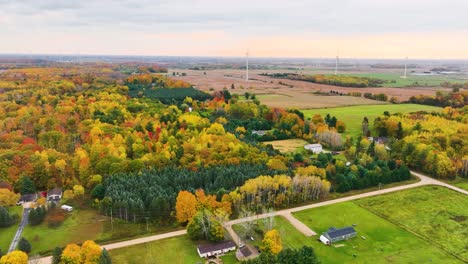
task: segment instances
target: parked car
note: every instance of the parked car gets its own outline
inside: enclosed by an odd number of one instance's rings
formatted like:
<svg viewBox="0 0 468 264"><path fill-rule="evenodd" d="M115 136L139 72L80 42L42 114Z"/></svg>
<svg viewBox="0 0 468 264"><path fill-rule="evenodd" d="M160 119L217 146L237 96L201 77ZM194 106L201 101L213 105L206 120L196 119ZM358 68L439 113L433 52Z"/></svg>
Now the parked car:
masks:
<svg viewBox="0 0 468 264"><path fill-rule="evenodd" d="M70 212L73 210L73 207L66 205L62 205L61 208L63 210Z"/></svg>

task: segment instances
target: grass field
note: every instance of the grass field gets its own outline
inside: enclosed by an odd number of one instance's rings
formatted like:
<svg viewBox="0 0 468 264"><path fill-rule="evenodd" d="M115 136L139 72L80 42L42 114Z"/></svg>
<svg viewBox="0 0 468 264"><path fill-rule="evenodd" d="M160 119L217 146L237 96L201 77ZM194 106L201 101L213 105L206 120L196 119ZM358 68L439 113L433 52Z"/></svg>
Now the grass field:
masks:
<svg viewBox="0 0 468 264"><path fill-rule="evenodd" d="M464 195L443 187L433 186L426 186L415 189L407 190L395 193L372 197L357 201L358 204L407 229L420 235L461 258L468 263L468 197Z"/></svg>
<svg viewBox="0 0 468 264"><path fill-rule="evenodd" d="M346 125L346 131L343 135L350 135L357 138L361 133L362 118L367 117L370 123L369 126L371 129L375 118L383 114L384 111L388 111L391 113L406 113L418 111L437 111L442 109L438 107L414 104L392 104L390 105L371 105L355 106L334 108L316 109L303 110L305 116L312 118L316 113L321 114L324 119L328 113L332 116L336 116L338 120L343 120Z"/></svg>
<svg viewBox="0 0 468 264"><path fill-rule="evenodd" d="M109 251L112 259L113 263L132 264L157 264L161 263L182 264L190 264L203 263L203 260L198 256L196 248L197 243L192 241L186 235L184 236L174 237L166 239L114 250ZM221 258L227 264L238 263L233 252Z"/></svg>
<svg viewBox="0 0 468 264"><path fill-rule="evenodd" d="M81 243L87 240L94 240L100 244L132 238L172 231L180 227L177 226L162 226L155 223L150 223L148 232L145 223L127 223L114 218L113 224L110 223L110 218L99 214L94 210L81 210L75 209L66 219L58 228L49 228L45 221L37 226L26 226L23 232L23 236L31 242L32 246L32 253L43 255L49 253L57 246L64 246L69 243Z"/></svg>
<svg viewBox="0 0 468 264"><path fill-rule="evenodd" d="M408 74L406 79L399 77L403 74L403 70L401 74L393 73L374 73L352 74L348 74L351 76L357 76L364 77L375 78L387 81L384 85L386 87L397 87L420 86L440 86L440 84L444 82L461 83L468 82L468 79L463 79L458 76L454 75L442 75L426 76L414 75ZM414 83L418 83L418 85L414 85Z"/></svg>
<svg viewBox="0 0 468 264"><path fill-rule="evenodd" d="M358 233L358 237L345 241L336 243L342 247L326 246L320 242L316 241L317 237L310 238L313 248L323 263L418 263L463 263L442 250L392 223L376 215L352 202L345 202L329 206L312 209L294 213L295 217L303 222L313 230L318 233L324 232L330 227L341 227L356 224L355 228ZM365 236L364 240L361 236Z"/></svg>
<svg viewBox="0 0 468 264"><path fill-rule="evenodd" d="M448 180L444 181L452 185L456 186L460 188L468 191L468 178L464 178L458 177L454 180Z"/></svg>
<svg viewBox="0 0 468 264"><path fill-rule="evenodd" d="M5 228L0 228L0 251L1 249L3 253L7 252L10 245L12 241L18 227L18 225L21 220L21 216L23 212L23 207L19 206L9 207L9 212L12 214L16 214L20 217L19 218L17 223L9 227Z"/></svg>
<svg viewBox="0 0 468 264"><path fill-rule="evenodd" d="M285 140L266 141L262 143L266 144L264 145L270 144L272 145L274 149L278 150L283 153L294 152L300 148L302 149L308 142L304 140L300 139L287 139Z"/></svg>

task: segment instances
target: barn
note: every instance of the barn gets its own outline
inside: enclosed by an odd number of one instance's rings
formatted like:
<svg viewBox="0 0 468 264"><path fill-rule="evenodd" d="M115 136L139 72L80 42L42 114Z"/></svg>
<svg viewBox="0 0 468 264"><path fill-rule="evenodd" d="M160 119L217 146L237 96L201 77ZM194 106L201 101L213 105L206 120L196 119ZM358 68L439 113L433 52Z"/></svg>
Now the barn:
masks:
<svg viewBox="0 0 468 264"><path fill-rule="evenodd" d="M324 232L319 238L321 242L327 245L329 245L335 242L336 242L349 239L357 236L357 233L353 227L346 227L338 229L331 227L328 231Z"/></svg>
<svg viewBox="0 0 468 264"><path fill-rule="evenodd" d="M319 153L321 153L323 149L321 144L308 144L304 146L305 149L312 152L316 154Z"/></svg>
<svg viewBox="0 0 468 264"><path fill-rule="evenodd" d="M211 256L222 255L229 252L229 251L233 251L237 248L234 242L230 240L226 240L228 241L224 241L216 243L210 244L198 245L197 250L198 253L201 258L209 257Z"/></svg>

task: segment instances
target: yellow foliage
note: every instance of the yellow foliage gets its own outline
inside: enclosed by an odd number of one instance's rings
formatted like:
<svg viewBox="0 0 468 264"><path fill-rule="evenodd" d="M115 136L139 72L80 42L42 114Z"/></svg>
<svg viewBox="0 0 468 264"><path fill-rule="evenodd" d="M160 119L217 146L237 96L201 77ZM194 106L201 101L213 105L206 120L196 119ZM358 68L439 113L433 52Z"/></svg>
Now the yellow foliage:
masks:
<svg viewBox="0 0 468 264"><path fill-rule="evenodd" d="M65 248L62 253L61 260L60 264L80 264L82 263L81 254L81 249L78 245L74 244L68 244Z"/></svg>
<svg viewBox="0 0 468 264"><path fill-rule="evenodd" d="M197 212L196 208L197 202L196 197L191 193L187 191L180 191L177 197L176 202L176 219L181 223L185 223L190 221L196 213Z"/></svg>
<svg viewBox="0 0 468 264"><path fill-rule="evenodd" d="M282 243L281 238L279 233L276 229L272 229L266 233L262 242L263 242L263 246L261 247L262 251L268 252L273 254L275 255L279 253L282 249Z"/></svg>
<svg viewBox="0 0 468 264"><path fill-rule="evenodd" d="M27 264L28 262L28 255L22 251L16 250L14 251L13 251L4 256L2 256L0 260L0 264Z"/></svg>
<svg viewBox="0 0 468 264"><path fill-rule="evenodd" d="M14 206L20 197L20 194L16 194L13 192L5 188L1 188L3 189L0 189L0 206L6 207L9 206Z"/></svg>

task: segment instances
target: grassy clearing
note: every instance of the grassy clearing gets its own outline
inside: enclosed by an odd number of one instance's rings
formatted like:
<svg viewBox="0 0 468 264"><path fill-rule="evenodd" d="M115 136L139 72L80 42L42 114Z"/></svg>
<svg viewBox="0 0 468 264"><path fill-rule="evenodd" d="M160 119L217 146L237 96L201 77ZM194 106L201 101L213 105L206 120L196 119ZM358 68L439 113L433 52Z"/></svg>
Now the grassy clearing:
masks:
<svg viewBox="0 0 468 264"><path fill-rule="evenodd" d="M347 96L327 96L315 95L309 92L297 92L299 91L291 92L285 89L280 92L285 94L260 94L256 96L261 102L261 103L271 107L291 108L304 109L316 108L331 107L338 107L358 105L381 104L385 104L385 102L381 102L364 98L355 97Z"/></svg>
<svg viewBox="0 0 468 264"><path fill-rule="evenodd" d="M31 242L32 246L32 253L44 255L47 254L57 246L65 246L70 243L81 243L87 240L94 240L99 243L108 243L138 237L152 235L159 233L168 232L178 228L175 226L162 226L156 223L149 224L149 229L147 232L145 223L128 223L115 219L111 225L110 218L99 214L94 210L83 210L75 209L72 213L71 211L65 221L58 228L49 228L47 223L44 222L37 226L26 226L23 232L23 236Z"/></svg>
<svg viewBox="0 0 468 264"><path fill-rule="evenodd" d="M10 245L12 241L18 227L19 222L21 221L21 217L23 212L23 207L21 206L13 206L15 207L10 207L8 208L10 213L18 215L18 222L15 224L9 227L5 228L0 228L0 248L4 253L7 252Z"/></svg>
<svg viewBox="0 0 468 264"><path fill-rule="evenodd" d="M198 255L196 250L197 244L188 238L185 234L184 236L174 237L161 240L123 248L109 251L112 259L113 263L140 264L170 263L175 264L189 264L202 263L203 261ZM222 258L224 263L230 264L231 263L238 263L233 253L230 253Z"/></svg>
<svg viewBox="0 0 468 264"><path fill-rule="evenodd" d="M344 121L347 127L346 131L343 135L350 135L357 138L361 133L361 126L363 118L366 117L369 119L370 123L369 127L372 128L374 119L383 114L384 111L388 111L391 113L406 113L418 111L439 111L442 109L438 107L414 104L393 104L391 105L368 105L344 107L335 108L315 109L303 110L305 116L312 118L316 114L321 114L323 118L328 114L335 116L340 120Z"/></svg>
<svg viewBox="0 0 468 264"><path fill-rule="evenodd" d="M440 86L440 84L444 82L463 83L468 81L455 75L428 76L420 76L408 74L406 79L399 77L404 74L402 69L401 73L374 73L352 74L348 74L351 76L367 77L371 78L375 78L387 81L383 86L388 87L403 87L420 86L418 87L427 86ZM413 84L418 83L418 86Z"/></svg>
<svg viewBox="0 0 468 264"><path fill-rule="evenodd" d="M278 150L283 153L294 152L300 148L301 149L308 143L307 141L300 139L288 139L284 140L280 140L270 141L263 142L265 145L270 144L272 145L274 149Z"/></svg>
<svg viewBox="0 0 468 264"><path fill-rule="evenodd" d="M349 240L335 243L338 245L344 245L340 247L326 246L320 242L316 241L317 237L313 238L312 246L323 263L431 263L463 263L442 250L434 246L401 228L383 219L352 202L346 202L329 206L311 209L295 213L295 217L299 219L317 233L325 232L330 226L341 227L356 224L356 229L358 233L357 237Z"/></svg>
<svg viewBox="0 0 468 264"><path fill-rule="evenodd" d="M407 190L396 193L372 197L357 201L358 204L407 229L418 234L445 249L453 254L458 256L468 263L468 197L464 195L443 187L435 186L426 186L415 189Z"/></svg>

